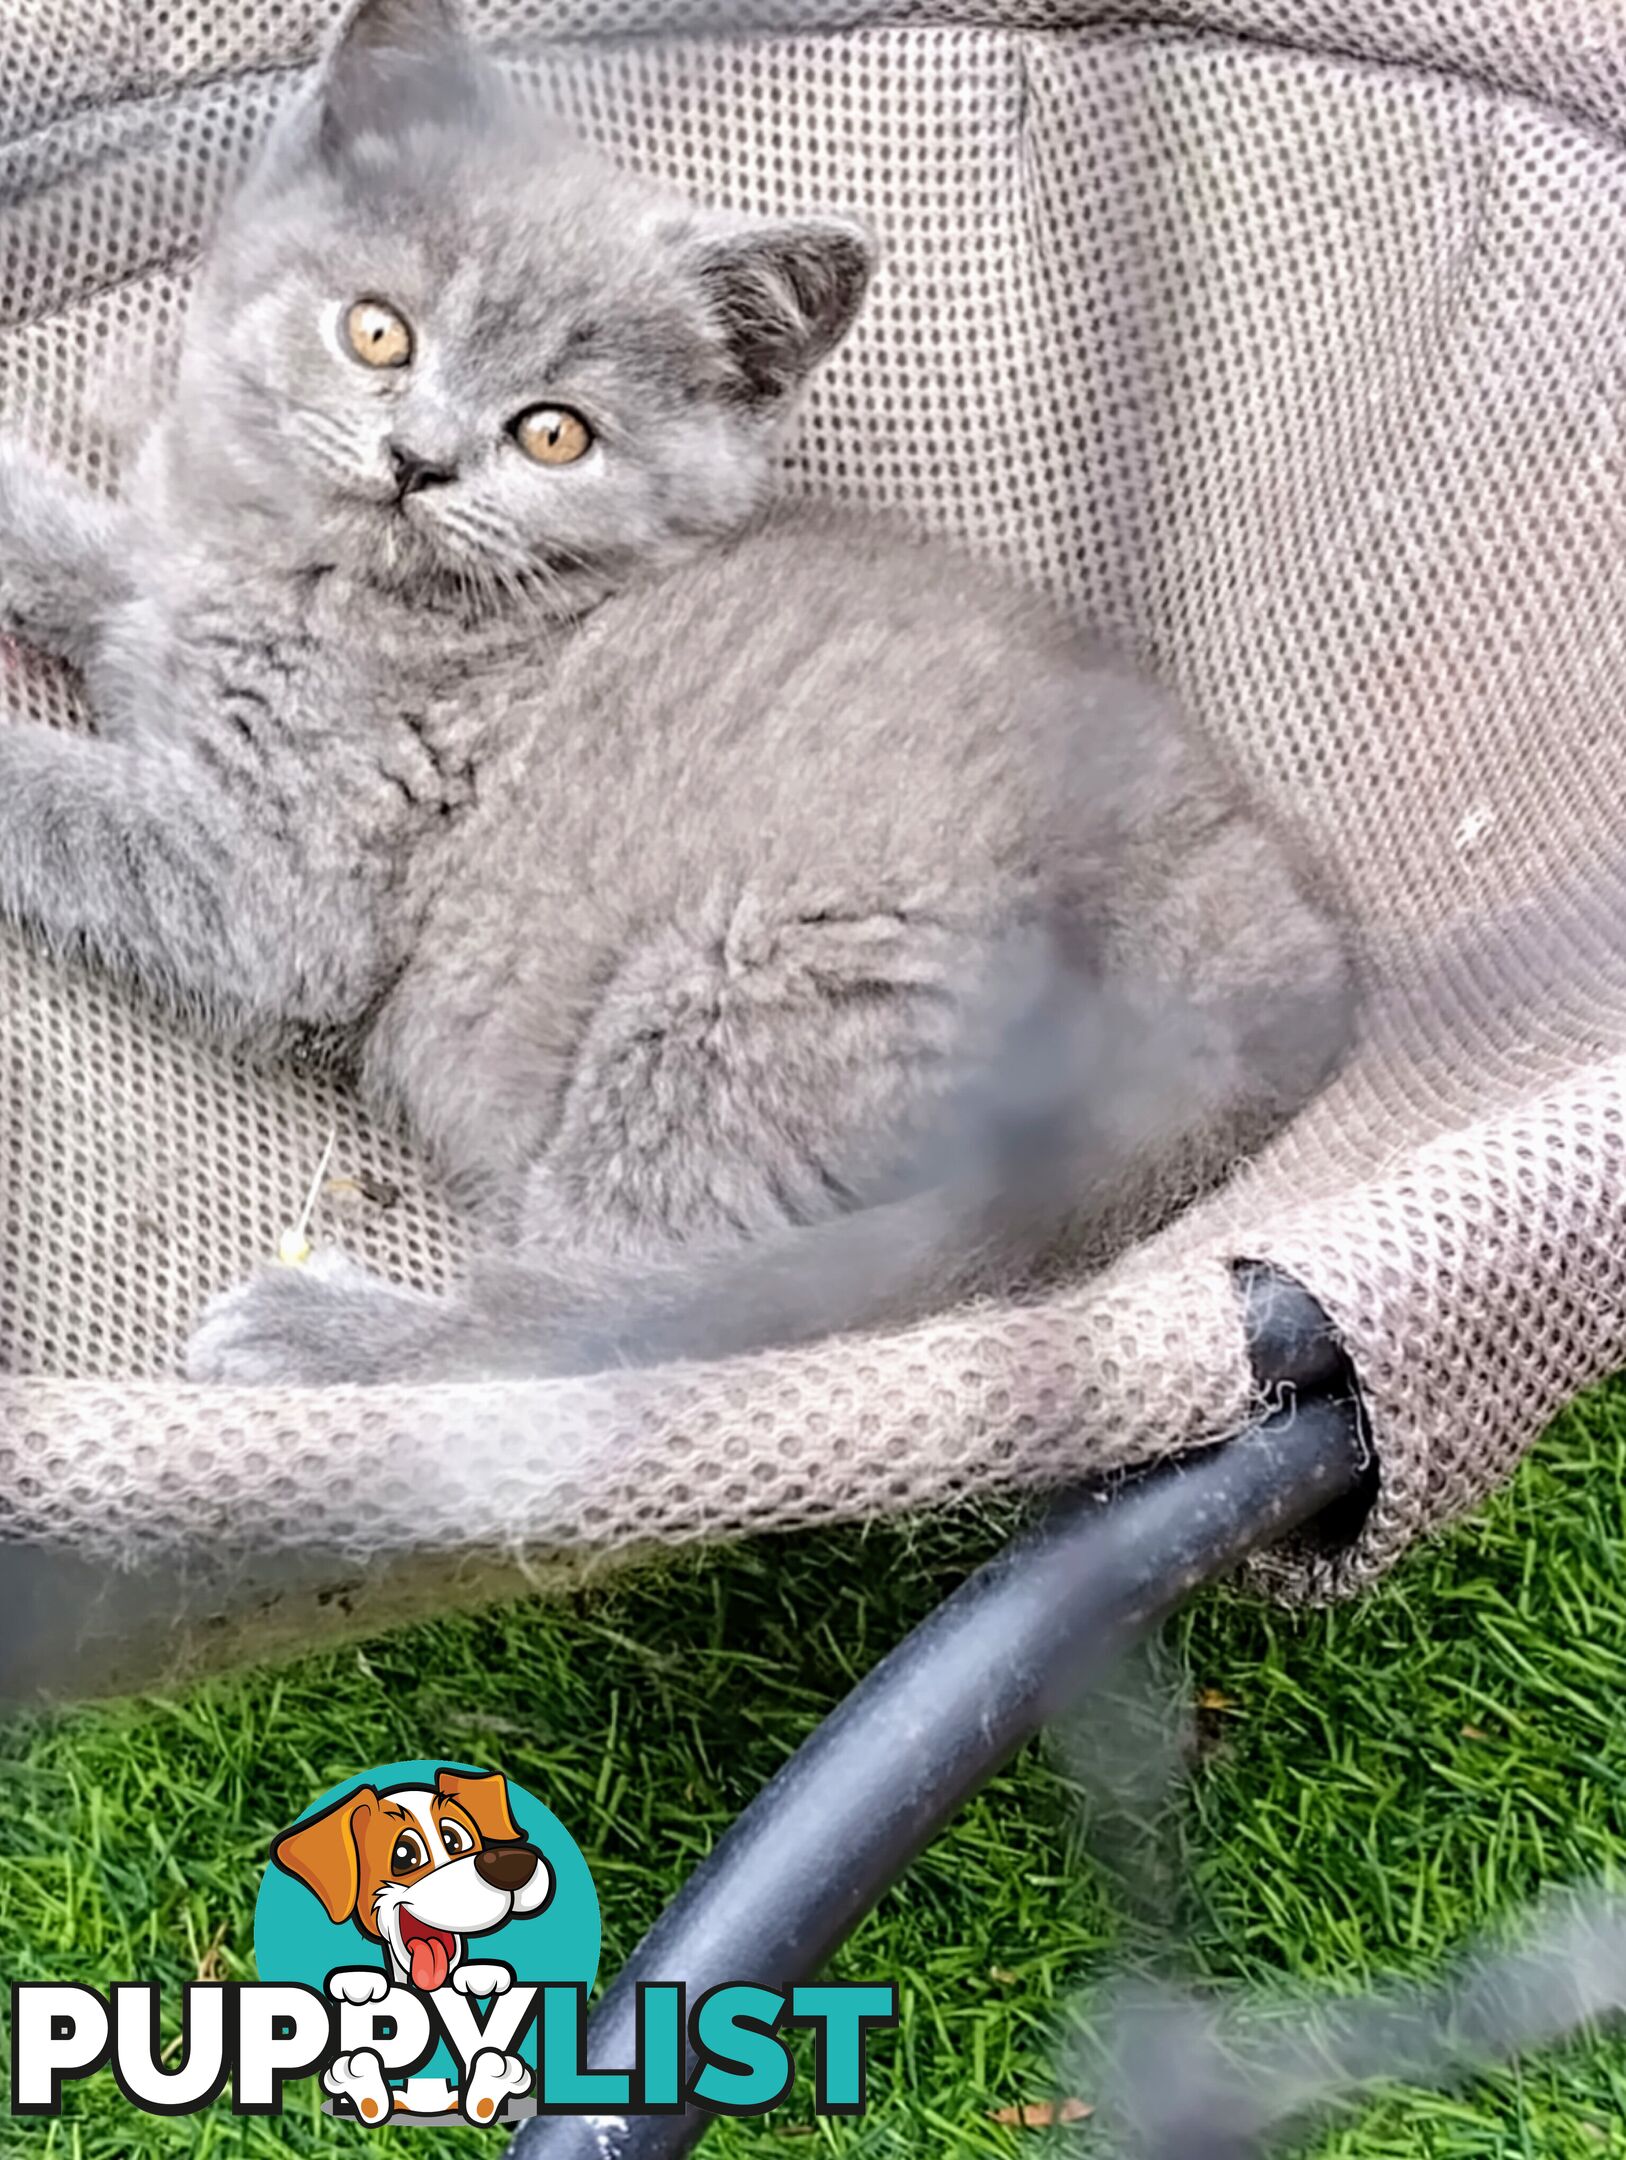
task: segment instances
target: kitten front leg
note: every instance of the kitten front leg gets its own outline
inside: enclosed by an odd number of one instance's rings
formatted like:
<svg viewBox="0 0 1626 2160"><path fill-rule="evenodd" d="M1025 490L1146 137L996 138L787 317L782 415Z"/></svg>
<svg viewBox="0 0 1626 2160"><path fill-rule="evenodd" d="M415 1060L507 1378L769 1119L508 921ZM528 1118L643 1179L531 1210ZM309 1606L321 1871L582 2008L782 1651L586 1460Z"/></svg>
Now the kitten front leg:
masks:
<svg viewBox="0 0 1626 2160"><path fill-rule="evenodd" d="M173 1001L238 1008L251 975L251 955L242 948L257 915L236 895L241 838L228 829L223 807L203 793L181 759L39 727L0 724L0 919L11 921L55 949L83 955Z"/></svg>
<svg viewBox="0 0 1626 2160"><path fill-rule="evenodd" d="M91 655L108 616L128 594L128 582L120 561L121 514L118 508L18 444L0 442L0 631L81 667Z"/></svg>

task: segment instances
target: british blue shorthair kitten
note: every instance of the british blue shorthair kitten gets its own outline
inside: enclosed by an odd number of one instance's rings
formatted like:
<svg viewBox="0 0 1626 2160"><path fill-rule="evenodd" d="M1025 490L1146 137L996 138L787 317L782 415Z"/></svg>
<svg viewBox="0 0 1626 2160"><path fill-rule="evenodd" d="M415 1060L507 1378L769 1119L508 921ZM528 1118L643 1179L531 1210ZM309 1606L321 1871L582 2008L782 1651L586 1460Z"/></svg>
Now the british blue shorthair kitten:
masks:
<svg viewBox="0 0 1626 2160"><path fill-rule="evenodd" d="M492 1251L449 1300L380 1282L337 1255L267 1273L216 1302L190 1348L194 1376L238 1383L381 1382L583 1370L901 1321L1061 1265L1095 1266L1259 1145L1325 1081L1348 1043L1353 998L1344 938L1293 854L1162 694L1103 661L1061 615L965 560L854 512L773 504L781 430L803 384L849 330L872 270L865 231L841 218L760 219L710 212L608 167L516 101L440 0L361 0L219 227L192 308L174 392L113 502L12 449L0 453L0 625L83 670L96 733L0 726L0 913L243 1039L321 1038L494 1223Z"/></svg>

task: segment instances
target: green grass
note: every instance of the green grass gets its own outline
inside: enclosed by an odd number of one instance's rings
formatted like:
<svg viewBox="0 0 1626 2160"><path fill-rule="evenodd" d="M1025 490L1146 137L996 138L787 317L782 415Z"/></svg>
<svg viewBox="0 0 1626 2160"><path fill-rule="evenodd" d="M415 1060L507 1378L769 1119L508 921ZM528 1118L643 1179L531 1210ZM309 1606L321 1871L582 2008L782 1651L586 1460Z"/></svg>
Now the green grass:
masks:
<svg viewBox="0 0 1626 2160"><path fill-rule="evenodd" d="M1562 1417L1508 1493L1356 1606L1297 1617L1226 1595L1206 1599L1174 1629L1171 1648L1194 1688L1225 1698L1201 1714L1198 1758L1157 1846L1174 1907L1121 1892L1091 1859L1086 1807L1051 1750L1031 1749L971 1807L848 1947L839 1974L900 1983L903 2028L873 2044L870 2115L812 2130L799 2098L767 2122L721 2124L706 2150L973 2155L1101 2151L1096 2130L1011 2131L990 2120L993 2110L1081 2085L1067 2023L1110 1960L1153 1955L1233 1991L1422 1974L1549 1884L1620 1868L1626 1853L1626 1383ZM756 1547L555 1605L448 1623L175 1697L14 1725L5 1736L0 1901L8 1979L190 1978L212 1954L225 1978L249 1978L250 1911L270 1838L324 1784L380 1760L446 1753L491 1762L532 1788L571 1825L595 1870L605 1913L607 1971L763 1780L859 1674L989 1548L994 1528L964 1521L925 1529L815 1536ZM1626 2044L1608 2037L1574 2043L1447 2095L1389 2092L1322 2140L1323 2159L1626 2156ZM306 2086L281 2122L136 2117L98 2077L53 2125L0 2118L0 2151L88 2160L332 2152L363 2135L319 2118ZM414 2131L410 2152L434 2157L499 2149L490 2133Z"/></svg>

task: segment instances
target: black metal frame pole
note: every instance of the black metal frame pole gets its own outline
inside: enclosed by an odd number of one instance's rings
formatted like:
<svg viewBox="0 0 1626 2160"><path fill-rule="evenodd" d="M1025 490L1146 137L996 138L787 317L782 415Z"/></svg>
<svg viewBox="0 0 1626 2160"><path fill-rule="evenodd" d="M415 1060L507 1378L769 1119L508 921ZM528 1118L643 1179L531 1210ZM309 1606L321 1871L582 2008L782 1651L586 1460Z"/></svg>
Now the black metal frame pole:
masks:
<svg viewBox="0 0 1626 2160"><path fill-rule="evenodd" d="M1294 1529L1358 1499L1369 1463L1352 1379L1323 1314L1300 1287L1264 1269L1244 1270L1240 1282L1256 1370L1282 1397L1276 1408L1241 1436L1134 1479L1066 1498L957 1590L859 1684L752 1802L639 1945L591 2020L586 2056L593 2068L628 2069L634 2060L637 1987L643 1981L685 1982L690 2001L721 1982L750 1981L783 1990L810 1979L952 1815L1018 1748L1196 1590ZM691 2150L713 2118L694 2108L679 2116L536 2117L515 2132L508 2160L666 2160Z"/></svg>

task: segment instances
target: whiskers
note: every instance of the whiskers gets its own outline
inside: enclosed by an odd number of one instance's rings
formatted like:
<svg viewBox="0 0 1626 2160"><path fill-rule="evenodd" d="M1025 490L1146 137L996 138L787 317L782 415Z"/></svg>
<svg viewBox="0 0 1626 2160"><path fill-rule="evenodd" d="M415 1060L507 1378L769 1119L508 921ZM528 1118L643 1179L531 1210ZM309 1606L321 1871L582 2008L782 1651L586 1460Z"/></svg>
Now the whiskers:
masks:
<svg viewBox="0 0 1626 2160"><path fill-rule="evenodd" d="M348 494L362 490L380 500L385 490L378 467L372 459L364 455L354 436L338 418L316 407L294 404L285 409L284 434L295 452L324 482L337 482Z"/></svg>
<svg viewBox="0 0 1626 2160"><path fill-rule="evenodd" d="M433 524L437 538L450 544L443 550L446 568L467 604L480 616L509 611L537 613L557 619L579 613L588 595L570 573L591 571L589 559L574 550L550 546L550 561L539 558L510 527L475 504L448 503L435 509Z"/></svg>

